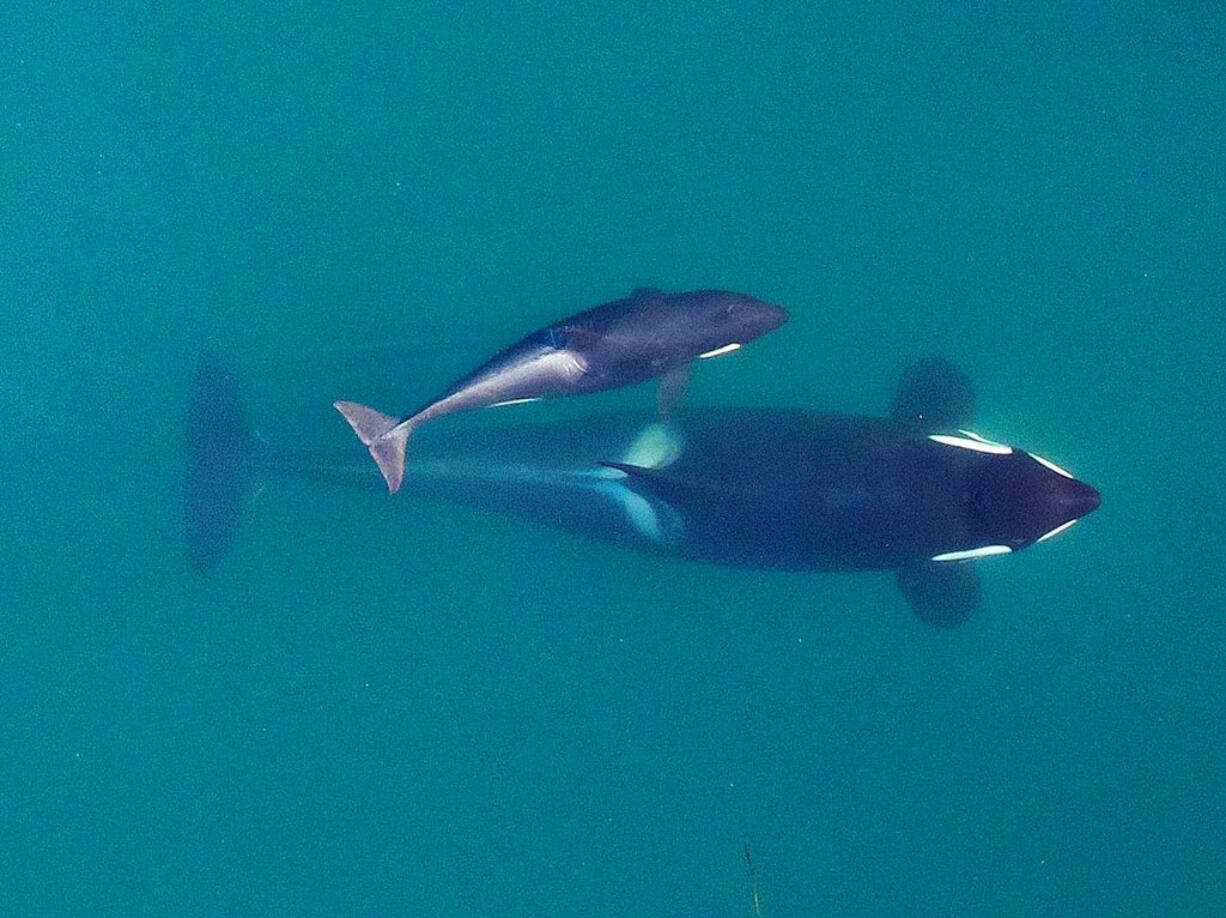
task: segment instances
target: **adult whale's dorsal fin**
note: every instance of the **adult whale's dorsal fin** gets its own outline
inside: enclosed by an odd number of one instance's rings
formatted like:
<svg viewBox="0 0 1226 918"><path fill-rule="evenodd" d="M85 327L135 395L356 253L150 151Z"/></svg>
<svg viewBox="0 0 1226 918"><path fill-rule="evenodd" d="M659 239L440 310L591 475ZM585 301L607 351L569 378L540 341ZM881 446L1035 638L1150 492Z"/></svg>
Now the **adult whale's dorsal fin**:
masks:
<svg viewBox="0 0 1226 918"><path fill-rule="evenodd" d="M979 604L981 592L979 578L974 566L969 563L943 563L921 562L899 569L896 576L897 583L913 612L922 621L937 628L951 628L964 623Z"/></svg>
<svg viewBox="0 0 1226 918"><path fill-rule="evenodd" d="M601 461L598 465L623 473L632 482L646 492L665 500L669 499L671 495L687 494L726 498L727 494L724 490L713 484L677 476L664 469L659 469L613 461Z"/></svg>
<svg viewBox="0 0 1226 918"><path fill-rule="evenodd" d="M677 479L654 468L628 463L613 461L599 461L599 466L619 472L636 481L661 485L672 485L677 483Z"/></svg>
<svg viewBox="0 0 1226 918"><path fill-rule="evenodd" d="M901 376L891 408L890 416L893 420L913 429L918 433L932 433L968 427L972 422L975 405L975 393L967 376L941 357L929 357L920 360L908 367Z"/></svg>

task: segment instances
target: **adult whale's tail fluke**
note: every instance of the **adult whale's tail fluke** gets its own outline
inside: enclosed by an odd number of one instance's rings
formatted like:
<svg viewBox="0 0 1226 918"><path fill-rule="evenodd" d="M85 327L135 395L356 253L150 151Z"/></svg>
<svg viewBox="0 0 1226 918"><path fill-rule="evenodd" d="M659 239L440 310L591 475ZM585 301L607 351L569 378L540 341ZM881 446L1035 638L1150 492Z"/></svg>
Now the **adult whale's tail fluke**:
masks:
<svg viewBox="0 0 1226 918"><path fill-rule="evenodd" d="M221 557L238 526L246 499L256 483L259 466L257 459L259 444L247 421L237 380L214 353L205 351L199 357L190 389L185 436L186 464L183 485L185 523L189 561L193 571L204 572L213 567Z"/></svg>
<svg viewBox="0 0 1226 918"><path fill-rule="evenodd" d="M413 425L354 402L338 401L333 405L351 426L361 441L368 449L387 483L389 493L396 493L401 485L404 473L407 441Z"/></svg>

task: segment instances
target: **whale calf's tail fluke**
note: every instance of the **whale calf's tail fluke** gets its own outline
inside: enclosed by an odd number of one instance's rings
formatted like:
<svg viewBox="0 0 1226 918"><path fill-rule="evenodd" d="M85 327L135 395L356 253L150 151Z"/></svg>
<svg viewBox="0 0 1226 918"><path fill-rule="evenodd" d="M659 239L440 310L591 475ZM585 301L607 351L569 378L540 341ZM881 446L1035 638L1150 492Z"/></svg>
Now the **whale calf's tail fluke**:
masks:
<svg viewBox="0 0 1226 918"><path fill-rule="evenodd" d="M404 473L407 441L413 426L411 422L403 422L399 419L354 402L338 401L333 405L351 426L361 441L368 449L387 483L389 492L395 494L401 486Z"/></svg>
<svg viewBox="0 0 1226 918"><path fill-rule="evenodd" d="M200 354L190 390L185 429L185 463L183 484L184 518L189 560L193 570L201 574L216 565L237 529L245 502L258 481L260 469L258 440L248 424L237 379L213 353L207 351Z"/></svg>

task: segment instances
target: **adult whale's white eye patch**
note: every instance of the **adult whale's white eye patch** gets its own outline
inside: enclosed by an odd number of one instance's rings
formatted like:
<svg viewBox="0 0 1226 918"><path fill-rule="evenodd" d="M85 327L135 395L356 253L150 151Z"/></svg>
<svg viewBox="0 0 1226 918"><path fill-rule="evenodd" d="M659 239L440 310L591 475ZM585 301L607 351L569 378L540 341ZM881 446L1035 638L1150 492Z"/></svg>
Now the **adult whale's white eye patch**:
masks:
<svg viewBox="0 0 1226 918"><path fill-rule="evenodd" d="M936 434L938 435L929 435L928 439L941 444L973 451L998 455L1010 455L1013 451L1012 447L990 441L971 431L963 430L958 430L959 436Z"/></svg>
<svg viewBox="0 0 1226 918"><path fill-rule="evenodd" d="M1065 522L1039 537L1035 544L1043 542L1054 537L1067 530L1077 522L1077 518Z"/></svg>
<svg viewBox="0 0 1226 918"><path fill-rule="evenodd" d="M988 545L970 549L948 552L933 556L930 560L934 562L949 562L967 560L998 555L1008 554L1012 551L1011 547L1006 545Z"/></svg>
<svg viewBox="0 0 1226 918"><path fill-rule="evenodd" d="M1029 455L1036 461L1043 466L1056 473L1070 479L1075 478L1072 474L1055 463L1037 454L1031 453Z"/></svg>

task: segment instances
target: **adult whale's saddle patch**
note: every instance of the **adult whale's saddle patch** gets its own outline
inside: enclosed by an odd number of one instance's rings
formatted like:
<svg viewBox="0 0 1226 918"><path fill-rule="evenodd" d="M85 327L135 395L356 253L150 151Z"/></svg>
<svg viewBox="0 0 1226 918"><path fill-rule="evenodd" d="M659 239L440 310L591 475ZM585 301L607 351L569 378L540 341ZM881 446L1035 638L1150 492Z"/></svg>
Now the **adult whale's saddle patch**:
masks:
<svg viewBox="0 0 1226 918"><path fill-rule="evenodd" d="M656 422L645 427L626 451L621 462L608 461L599 463L604 474L610 476L608 486L636 530L649 541L660 544L670 544L681 538L684 528L681 516L669 501L667 493L657 493L649 484L657 477L667 481L665 470L678 459L684 447L684 439L676 428L664 422ZM641 483L646 479L647 487L632 487Z"/></svg>

